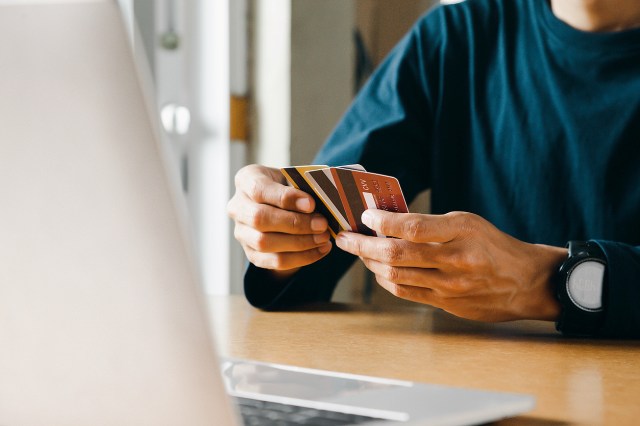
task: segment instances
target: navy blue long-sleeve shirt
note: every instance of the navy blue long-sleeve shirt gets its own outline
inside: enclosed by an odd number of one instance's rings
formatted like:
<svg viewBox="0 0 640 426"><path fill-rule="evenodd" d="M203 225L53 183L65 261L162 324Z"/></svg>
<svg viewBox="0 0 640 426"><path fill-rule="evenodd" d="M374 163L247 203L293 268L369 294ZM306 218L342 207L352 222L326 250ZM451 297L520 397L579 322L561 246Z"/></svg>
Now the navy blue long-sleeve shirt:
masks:
<svg viewBox="0 0 640 426"><path fill-rule="evenodd" d="M313 162L332 165L360 163L368 170L398 177L408 200L430 187L432 212L438 214L456 210L477 213L508 234L527 242L563 246L570 240L596 240L602 248L608 260L604 326L599 334L610 336L640 336L640 134L640 29L611 33L590 33L576 30L554 16L546 0L469 0L455 5L440 6L419 20L367 83ZM272 284L258 267L250 266L245 277L245 294L253 305L266 309L279 309L306 302L329 300L337 281L354 259L335 247L329 255L315 264L304 268L285 285Z"/></svg>

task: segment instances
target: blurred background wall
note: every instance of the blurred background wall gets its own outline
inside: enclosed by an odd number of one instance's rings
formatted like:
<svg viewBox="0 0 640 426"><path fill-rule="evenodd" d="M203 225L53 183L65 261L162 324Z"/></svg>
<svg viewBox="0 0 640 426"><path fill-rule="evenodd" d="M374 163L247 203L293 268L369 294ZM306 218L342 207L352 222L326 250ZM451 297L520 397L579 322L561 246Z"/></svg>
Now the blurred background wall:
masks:
<svg viewBox="0 0 640 426"><path fill-rule="evenodd" d="M207 292L214 294L240 293L246 260L240 246L233 238L233 225L225 213L226 202L234 193L233 175L244 164L259 163L275 167L310 163L366 79L417 19L433 6L436 0L158 0L120 0L132 33L134 19L140 28L142 42L135 47L146 51L154 78L158 110L164 126L166 142L174 152L191 217L198 263ZM374 285L362 266L356 266L340 285L336 295L338 300L354 301L373 298ZM411 211L428 211L428 193L412 204Z"/></svg>

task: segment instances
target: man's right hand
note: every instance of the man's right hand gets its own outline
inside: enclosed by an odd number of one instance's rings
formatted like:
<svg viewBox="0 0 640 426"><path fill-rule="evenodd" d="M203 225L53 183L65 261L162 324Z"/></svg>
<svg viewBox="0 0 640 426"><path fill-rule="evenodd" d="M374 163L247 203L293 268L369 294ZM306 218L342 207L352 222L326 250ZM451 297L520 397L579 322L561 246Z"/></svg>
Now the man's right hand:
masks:
<svg viewBox="0 0 640 426"><path fill-rule="evenodd" d="M228 214L235 222L234 236L242 246L249 261L260 268L272 270L276 278L285 279L291 276L301 267L315 262L328 254L332 247L327 220L321 215L313 212L315 205L312 197L300 190L285 185L285 179L279 170L258 165L250 165L239 170L235 177L236 192L227 205Z"/></svg>

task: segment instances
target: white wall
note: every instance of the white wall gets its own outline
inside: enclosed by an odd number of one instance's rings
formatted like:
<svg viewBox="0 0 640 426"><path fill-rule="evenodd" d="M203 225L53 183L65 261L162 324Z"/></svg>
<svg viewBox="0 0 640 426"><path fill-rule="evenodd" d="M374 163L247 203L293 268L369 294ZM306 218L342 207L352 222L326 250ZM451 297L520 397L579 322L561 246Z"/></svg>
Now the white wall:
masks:
<svg viewBox="0 0 640 426"><path fill-rule="evenodd" d="M253 0L253 20L253 112L251 144L252 157L253 162L275 166L286 165L289 161L291 109L290 88L291 52L291 0Z"/></svg>
<svg viewBox="0 0 640 426"><path fill-rule="evenodd" d="M352 40L355 19L353 2L341 0L254 0L253 55L254 72L253 79L253 94L254 108L252 144L252 161L273 166L309 163L318 149L329 134L350 102L353 92L354 57Z"/></svg>
<svg viewBox="0 0 640 426"><path fill-rule="evenodd" d="M333 129L353 98L355 57L353 38L355 27L355 5L353 1L337 0L294 0L292 10L292 26L291 49L292 58L291 75L291 137L290 158L291 164L308 164Z"/></svg>
<svg viewBox="0 0 640 426"><path fill-rule="evenodd" d="M232 233L225 207L229 198L231 177L229 108L230 80L229 56L230 52L229 2L234 0L199 0L189 2L186 9L185 46L187 53L187 68L186 73L188 105L191 111L192 119L188 148L189 168L189 188L188 199L195 227L202 274L207 291L212 294L227 294L230 288L230 252L228 248Z"/></svg>

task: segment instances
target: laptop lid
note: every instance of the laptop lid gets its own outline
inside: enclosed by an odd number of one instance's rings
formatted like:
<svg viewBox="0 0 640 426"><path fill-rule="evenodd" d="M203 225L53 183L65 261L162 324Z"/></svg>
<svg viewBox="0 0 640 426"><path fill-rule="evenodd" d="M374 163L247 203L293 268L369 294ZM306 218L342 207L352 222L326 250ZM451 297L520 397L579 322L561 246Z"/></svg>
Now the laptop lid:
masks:
<svg viewBox="0 0 640 426"><path fill-rule="evenodd" d="M163 166L162 153L138 78L120 11L115 0L17 1L0 0L0 38L6 41L0 51L0 349L0 424L5 426L54 424L75 425L194 425L233 424L235 418L220 379L218 361L211 343L201 291L191 264L175 200Z"/></svg>

